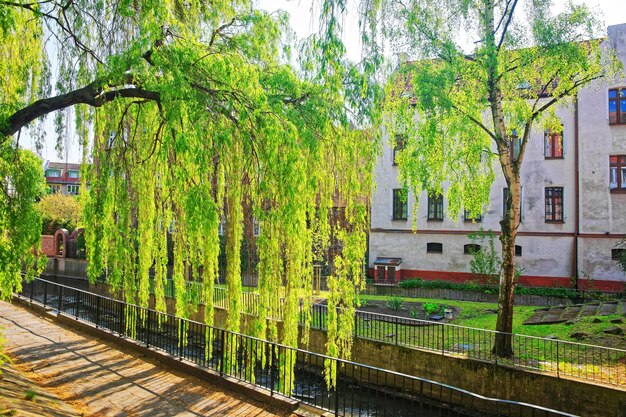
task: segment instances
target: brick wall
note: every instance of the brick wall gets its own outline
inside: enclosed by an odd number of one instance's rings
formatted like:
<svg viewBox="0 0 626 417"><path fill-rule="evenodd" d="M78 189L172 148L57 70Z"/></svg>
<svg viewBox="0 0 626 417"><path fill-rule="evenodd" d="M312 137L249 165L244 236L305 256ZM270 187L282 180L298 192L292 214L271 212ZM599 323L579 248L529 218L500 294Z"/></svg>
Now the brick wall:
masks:
<svg viewBox="0 0 626 417"><path fill-rule="evenodd" d="M43 253L47 255L48 256L55 256L54 243L54 236L52 235L42 235L41 240L41 246Z"/></svg>

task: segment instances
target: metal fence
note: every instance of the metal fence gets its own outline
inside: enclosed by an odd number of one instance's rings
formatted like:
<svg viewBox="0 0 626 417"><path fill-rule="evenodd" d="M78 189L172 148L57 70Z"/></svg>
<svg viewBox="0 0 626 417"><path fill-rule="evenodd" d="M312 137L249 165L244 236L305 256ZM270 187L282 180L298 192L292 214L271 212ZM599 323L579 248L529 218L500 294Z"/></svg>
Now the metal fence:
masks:
<svg viewBox="0 0 626 417"><path fill-rule="evenodd" d="M515 334L508 334L512 339L514 357L504 358L492 351L496 336L499 332L425 320L412 319L367 312L357 311L355 317L355 337L392 344L429 350L444 355L464 356L471 359L491 362L499 365L530 369L549 373L558 376L565 376L617 385L626 386L626 350L546 338ZM326 330L327 307L323 305L313 305L311 328Z"/></svg>
<svg viewBox="0 0 626 417"><path fill-rule="evenodd" d="M519 402L487 398L461 389L427 380L285 346L202 324L41 279L24 284L21 297L53 309L69 317L87 322L125 338L131 339L145 346L160 350L203 367L268 390L271 395L282 395L340 416L475 416L572 416L565 413ZM336 366L338 378L335 387L329 389L324 380L324 365ZM295 370L292 388L289 392L278 393L292 375L287 371L293 363ZM249 357L264 351L266 361L250 361Z"/></svg>
<svg viewBox="0 0 626 417"><path fill-rule="evenodd" d="M501 365L546 372L558 377L565 376L622 386L626 386L626 350L554 339L515 334L511 334L514 356L510 358L502 358L492 350L497 331L488 330L426 320L405 318L357 310L355 317L355 337L386 343L428 350L445 355L463 356L471 359L485 361ZM311 328L327 331L327 306L318 304L313 304ZM242 314L258 315L258 293L243 292L242 297ZM219 308L228 309L227 289L216 287L214 294L214 305ZM282 308L274 319L282 320ZM304 324L304 315L301 310L300 325ZM200 294L202 289L197 287L195 293ZM196 283L187 283L187 285L199 285Z"/></svg>
<svg viewBox="0 0 626 417"><path fill-rule="evenodd" d="M375 285L370 283L360 293L364 295L395 296L414 298L433 298L464 301L471 301L497 303L499 286L491 284L476 284L476 289L463 288L463 284L435 281L424 281L425 287L405 288L394 285ZM516 292L514 296L515 305L542 306L552 306L582 303L593 301L620 300L626 300L626 292L608 292L596 290L585 290L566 288L544 287L516 286Z"/></svg>

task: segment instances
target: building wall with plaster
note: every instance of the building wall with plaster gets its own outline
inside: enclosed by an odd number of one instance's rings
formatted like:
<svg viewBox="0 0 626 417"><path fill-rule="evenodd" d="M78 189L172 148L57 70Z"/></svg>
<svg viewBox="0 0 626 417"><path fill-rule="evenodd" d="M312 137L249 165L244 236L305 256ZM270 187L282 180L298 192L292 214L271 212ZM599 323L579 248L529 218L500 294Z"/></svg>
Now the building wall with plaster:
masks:
<svg viewBox="0 0 626 417"><path fill-rule="evenodd" d="M626 86L626 78L611 80L601 80L579 92L577 103L573 100L557 109L557 114L563 125L564 154L562 159L546 159L544 155L544 130L538 126L534 128L527 146L522 167L522 221L516 243L522 247L522 256L515 258L524 270L521 282L530 285L570 285L578 275L581 288L591 285L602 288L623 290L626 278L617 261L612 259L612 249L618 248L626 232L626 194L609 190L609 155L626 155L626 125L608 125L608 91L613 88ZM410 192L407 199L409 220L392 220L393 189L401 188L398 178L398 167L393 164L393 150L385 139L384 148L375 168L377 186L373 193L370 244L370 273L378 256L402 258L400 279L418 276L429 279L438 278L464 280L469 278L471 255L464 254L463 246L472 242L467 234L483 229L499 232L503 209L503 197L506 184L496 159L495 163L496 179L491 188L490 201L479 223L464 221L462 212L456 221L446 215L442 221L427 220L427 194L422 193L417 200ZM545 187L563 187L563 223L550 223L545 221ZM608 27L609 38L602 46L616 48L619 57L626 66L626 24ZM426 245L430 242L442 243L442 254L426 253ZM415 231L411 214L419 201ZM579 199L578 228L576 222L576 194L577 188ZM576 163L576 133L578 133L578 170ZM578 132L576 132L576 112L578 112Z"/></svg>

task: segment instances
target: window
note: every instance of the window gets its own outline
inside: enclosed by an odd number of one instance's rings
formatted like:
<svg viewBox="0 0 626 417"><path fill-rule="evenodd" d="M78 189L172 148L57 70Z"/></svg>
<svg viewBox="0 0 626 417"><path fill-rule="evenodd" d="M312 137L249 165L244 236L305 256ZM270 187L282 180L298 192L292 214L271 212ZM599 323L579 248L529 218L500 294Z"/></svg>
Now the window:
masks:
<svg viewBox="0 0 626 417"><path fill-rule="evenodd" d="M443 247L442 243L430 242L428 244L427 242L427 247L426 252L429 253L442 253L443 249Z"/></svg>
<svg viewBox="0 0 626 417"><path fill-rule="evenodd" d="M464 247L464 254L473 254L481 250L481 246L478 244L465 244Z"/></svg>
<svg viewBox="0 0 626 417"><path fill-rule="evenodd" d="M616 260L619 261L623 258L626 253L626 249L622 248L611 249L611 255L612 260Z"/></svg>
<svg viewBox="0 0 626 417"><path fill-rule="evenodd" d="M440 194L434 197L432 196L428 196L428 220L443 220L443 196Z"/></svg>
<svg viewBox="0 0 626 417"><path fill-rule="evenodd" d="M57 169L48 169L46 172L46 176L49 177L60 177L61 175L61 170Z"/></svg>
<svg viewBox="0 0 626 417"><path fill-rule="evenodd" d="M609 124L626 124L626 88L617 88L615 89L610 89L608 95L609 117Z"/></svg>
<svg viewBox="0 0 626 417"><path fill-rule="evenodd" d="M50 184L49 187L49 192L52 193L59 193L61 190L61 185L59 184Z"/></svg>
<svg viewBox="0 0 626 417"><path fill-rule="evenodd" d="M563 159L563 135L562 131L559 133L546 130L544 133L544 155L545 159Z"/></svg>
<svg viewBox="0 0 626 417"><path fill-rule="evenodd" d="M407 216L408 210L407 202L402 189L393 189L393 220L407 220Z"/></svg>
<svg viewBox="0 0 626 417"><path fill-rule="evenodd" d="M520 151L520 139L518 136L517 130L515 129L514 128L510 137L509 148L511 159L515 161L518 159Z"/></svg>
<svg viewBox="0 0 626 417"><path fill-rule="evenodd" d="M67 189L68 194L73 195L78 195L79 193L79 185L69 185L68 184Z"/></svg>
<svg viewBox="0 0 626 417"><path fill-rule="evenodd" d="M72 178L75 179L79 178L79 171L75 170L69 170L68 173L68 178Z"/></svg>
<svg viewBox="0 0 626 417"><path fill-rule="evenodd" d="M464 221L469 222L481 222L482 216L480 215L472 217L469 211L468 210L464 210Z"/></svg>
<svg viewBox="0 0 626 417"><path fill-rule="evenodd" d="M395 137L395 141L393 151L393 165L397 165L397 157L398 153L404 149L406 144L406 136L402 135L396 135Z"/></svg>
<svg viewBox="0 0 626 417"><path fill-rule="evenodd" d="M563 187L545 187L545 222L563 222Z"/></svg>
<svg viewBox="0 0 626 417"><path fill-rule="evenodd" d="M610 166L610 189L613 191L626 190L626 155L617 155L615 156L609 156Z"/></svg>
<svg viewBox="0 0 626 417"><path fill-rule="evenodd" d="M508 198L509 188L504 188L503 191L503 218L507 210L507 202ZM523 219L522 220L523 210L523 185L520 190L521 195L520 198L520 223Z"/></svg>
<svg viewBox="0 0 626 417"><path fill-rule="evenodd" d="M521 257L522 255L522 246L518 245L515 245L515 256Z"/></svg>
<svg viewBox="0 0 626 417"><path fill-rule="evenodd" d="M252 222L252 226L253 236L257 237L260 236L260 224L258 220L259 219L253 218Z"/></svg>

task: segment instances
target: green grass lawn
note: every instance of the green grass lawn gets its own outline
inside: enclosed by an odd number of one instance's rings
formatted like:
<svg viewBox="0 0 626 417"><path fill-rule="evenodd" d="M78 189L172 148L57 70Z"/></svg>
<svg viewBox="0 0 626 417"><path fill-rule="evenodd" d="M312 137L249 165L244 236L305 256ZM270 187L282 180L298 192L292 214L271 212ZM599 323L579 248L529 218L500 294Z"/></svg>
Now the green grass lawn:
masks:
<svg viewBox="0 0 626 417"><path fill-rule="evenodd" d="M593 335L590 339L582 342L594 344L598 343L605 344L608 339L602 330L615 325L609 321L622 316L617 315L589 317L583 318L576 323L569 325L564 324L526 325L522 324L540 307L534 306L514 306L513 334L526 335L540 337L555 336L559 339L574 341L569 335L575 332L583 332ZM460 315L453 320L452 324L482 329L495 330L497 314L490 311L497 311L497 304L493 303L473 302L439 299L414 298L402 297L406 302L435 303L445 306L453 306L461 309ZM360 298L365 301L372 300L388 301L389 297L384 296L365 295ZM591 322L597 317L602 322L598 323ZM619 342L620 337L614 337L615 341Z"/></svg>

